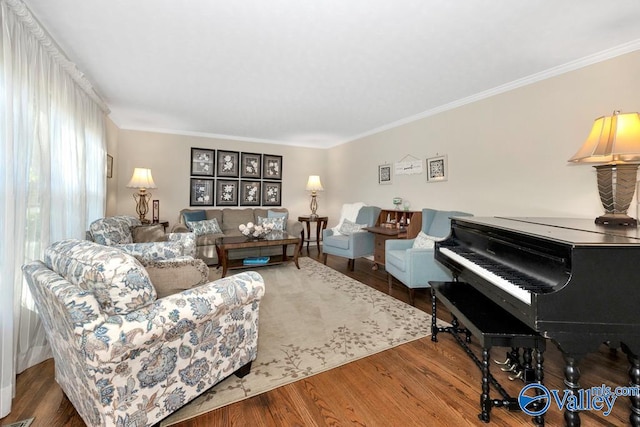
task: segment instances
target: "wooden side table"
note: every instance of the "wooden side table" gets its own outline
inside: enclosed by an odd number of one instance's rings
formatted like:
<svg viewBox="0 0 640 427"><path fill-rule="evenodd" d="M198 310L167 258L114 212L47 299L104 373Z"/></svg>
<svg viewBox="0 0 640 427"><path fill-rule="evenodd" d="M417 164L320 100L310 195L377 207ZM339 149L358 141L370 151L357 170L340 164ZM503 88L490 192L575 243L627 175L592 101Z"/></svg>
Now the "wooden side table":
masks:
<svg viewBox="0 0 640 427"><path fill-rule="evenodd" d="M298 221L306 225L306 237L303 232L303 240L300 247L302 251L304 244L306 238L307 250L309 253L309 242L313 241L310 235L310 223L315 222L316 224L316 236L315 241L317 246L318 252L320 252L321 230L326 229L328 221L328 216L319 216L315 217L307 216L299 216Z"/></svg>

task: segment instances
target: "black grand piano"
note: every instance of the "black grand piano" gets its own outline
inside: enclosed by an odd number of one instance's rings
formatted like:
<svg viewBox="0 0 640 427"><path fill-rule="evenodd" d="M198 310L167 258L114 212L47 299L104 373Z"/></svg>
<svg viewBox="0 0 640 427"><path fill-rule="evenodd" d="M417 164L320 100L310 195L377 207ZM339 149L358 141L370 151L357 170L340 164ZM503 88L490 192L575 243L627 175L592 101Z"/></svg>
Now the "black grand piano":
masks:
<svg viewBox="0 0 640 427"><path fill-rule="evenodd" d="M455 280L467 283L544 337L552 340L562 352L565 360L565 384L575 393L579 388L579 360L604 342L612 348L621 348L630 360L630 386L640 385L640 361L637 355L640 350L640 234L637 228L601 226L588 219L548 218L465 217L451 219L451 235L445 240L436 244L435 258L452 271ZM631 397L630 425L640 426L640 397ZM568 426L580 425L579 413L567 411L564 418Z"/></svg>

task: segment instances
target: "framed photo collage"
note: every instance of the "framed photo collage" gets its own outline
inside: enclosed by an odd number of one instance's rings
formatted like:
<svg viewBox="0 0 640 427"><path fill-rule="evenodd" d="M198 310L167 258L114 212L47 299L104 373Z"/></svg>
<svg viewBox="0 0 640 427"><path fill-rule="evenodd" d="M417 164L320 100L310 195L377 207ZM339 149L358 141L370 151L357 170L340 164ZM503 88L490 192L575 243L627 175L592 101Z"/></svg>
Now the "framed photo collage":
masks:
<svg viewBox="0 0 640 427"><path fill-rule="evenodd" d="M277 155L198 148L191 148L190 163L190 206L281 206L282 180L282 156Z"/></svg>

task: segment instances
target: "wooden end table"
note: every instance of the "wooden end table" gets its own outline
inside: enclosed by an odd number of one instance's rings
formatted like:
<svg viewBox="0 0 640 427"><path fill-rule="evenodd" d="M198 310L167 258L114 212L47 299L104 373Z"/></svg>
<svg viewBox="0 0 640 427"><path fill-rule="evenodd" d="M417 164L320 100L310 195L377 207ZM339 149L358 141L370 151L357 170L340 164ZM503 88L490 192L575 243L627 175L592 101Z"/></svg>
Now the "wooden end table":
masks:
<svg viewBox="0 0 640 427"><path fill-rule="evenodd" d="M320 252L321 230L326 229L328 221L328 216L319 216L313 217L309 215L304 216L299 216L298 221L306 225L306 235L307 253L309 250L309 243L315 241L317 246L318 252ZM316 236L315 240L311 240L310 229L310 223L316 222ZM305 241L305 235L303 231L303 240L301 244L300 251L304 245Z"/></svg>
<svg viewBox="0 0 640 427"><path fill-rule="evenodd" d="M226 276L228 270L237 269L251 269L269 265L281 264L286 262L293 261L299 270L298 257L301 247L301 238L290 235L285 232L272 232L264 238L260 239L253 239L243 236L230 236L222 237L216 240L216 248L219 264L222 268L222 277ZM229 260L229 250L248 248L271 247L274 246L282 246L282 255L270 256L269 261L263 264L258 264L244 265L242 259ZM287 245L296 245L292 260L287 255Z"/></svg>

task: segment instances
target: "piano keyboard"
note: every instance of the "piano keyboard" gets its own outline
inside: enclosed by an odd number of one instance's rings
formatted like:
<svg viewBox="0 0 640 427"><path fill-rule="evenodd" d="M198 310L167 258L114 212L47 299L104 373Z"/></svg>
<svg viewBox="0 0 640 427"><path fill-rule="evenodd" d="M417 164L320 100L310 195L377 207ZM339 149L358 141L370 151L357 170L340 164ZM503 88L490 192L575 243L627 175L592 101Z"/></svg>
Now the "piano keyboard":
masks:
<svg viewBox="0 0 640 427"><path fill-rule="evenodd" d="M530 276L528 276L519 271L493 261L489 258L474 252L469 251L462 248L452 247L442 247L438 250L442 254L485 279L528 305L531 305L531 292L542 293L550 290L550 286Z"/></svg>

